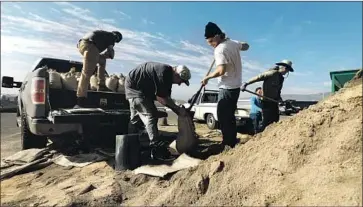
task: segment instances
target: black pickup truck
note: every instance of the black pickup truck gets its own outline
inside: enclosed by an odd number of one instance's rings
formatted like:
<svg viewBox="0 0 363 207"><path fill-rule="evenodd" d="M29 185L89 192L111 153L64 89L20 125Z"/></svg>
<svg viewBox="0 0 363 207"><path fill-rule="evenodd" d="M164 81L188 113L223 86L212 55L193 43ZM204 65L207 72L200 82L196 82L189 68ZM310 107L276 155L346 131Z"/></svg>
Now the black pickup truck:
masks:
<svg viewBox="0 0 363 207"><path fill-rule="evenodd" d="M77 73L82 70L82 62L51 58L40 58L36 65L26 76L22 82L18 82L14 81L13 77L5 76L2 77L2 87L9 88L19 88L18 101L18 105L16 114L17 120L17 125L21 130L21 144L22 149L37 148L42 148L46 146L49 138L57 138L68 139L71 137L80 137L84 139L90 136L96 137L103 142L111 141L115 143L115 136L119 134L127 134L127 131L130 118L129 104L124 93L88 91L87 108L78 110L72 109L76 102L76 91L63 88L59 89L51 88L49 82L49 68L53 69L60 73L68 72L71 68L75 68ZM168 116L165 112L160 111L159 118Z"/></svg>

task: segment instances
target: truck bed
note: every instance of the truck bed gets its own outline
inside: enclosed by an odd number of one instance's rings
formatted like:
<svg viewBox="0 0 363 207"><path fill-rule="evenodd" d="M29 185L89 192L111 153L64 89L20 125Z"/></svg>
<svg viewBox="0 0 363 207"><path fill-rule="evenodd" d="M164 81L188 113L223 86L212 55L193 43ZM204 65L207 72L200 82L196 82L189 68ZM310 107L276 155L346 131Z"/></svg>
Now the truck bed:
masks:
<svg viewBox="0 0 363 207"><path fill-rule="evenodd" d="M80 109L72 109L76 103L76 91L60 89L50 89L49 95L50 109L50 113L48 119L50 121L54 124L69 124L73 123L88 124L100 124L104 123L113 124L128 121L130 114L129 103L126 99L124 94L112 92L105 92L89 91L87 99L86 108ZM158 111L158 118L167 117L167 113L162 111Z"/></svg>
<svg viewBox="0 0 363 207"><path fill-rule="evenodd" d="M107 92L89 91L86 104L88 109L89 108L115 109L129 109L129 102L125 99L125 94L113 92ZM76 91L71 90L59 89L49 89L49 101L51 110L68 109L73 108L77 102Z"/></svg>

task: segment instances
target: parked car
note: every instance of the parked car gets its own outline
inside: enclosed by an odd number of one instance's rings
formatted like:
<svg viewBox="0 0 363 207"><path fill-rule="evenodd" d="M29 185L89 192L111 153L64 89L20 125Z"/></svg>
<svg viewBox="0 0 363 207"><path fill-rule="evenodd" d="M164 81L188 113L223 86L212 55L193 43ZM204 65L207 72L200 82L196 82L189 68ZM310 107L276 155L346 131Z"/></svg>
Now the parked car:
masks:
<svg viewBox="0 0 363 207"><path fill-rule="evenodd" d="M50 87L48 67L60 73L67 72L72 68L76 68L76 72L80 72L83 66L81 62L44 57L39 59L33 68L29 68L29 71L22 82L16 82L13 77L5 76L2 77L2 87L9 88L19 88L19 92L16 111L17 125L21 130L21 149L38 148L42 148L46 146L48 137L69 138L69 134L76 134L78 138L95 137L103 142L109 141L114 144L116 134L126 134L130 117L129 104L125 97L125 94L116 92L108 92L88 91L87 105L87 109L72 109L76 102L76 91L63 88L54 88ZM168 115L164 112L161 112L160 117Z"/></svg>
<svg viewBox="0 0 363 207"><path fill-rule="evenodd" d="M209 90L203 89L198 97L194 94L191 99L188 100L188 103L183 104L187 109L190 105L191 101L195 98L197 98L196 101L194 105L191 109L194 113L194 120L205 121L209 129L214 129L218 128L217 104L218 100L218 90ZM251 107L249 100L240 100L237 106L237 110L235 112L236 119L236 123L238 127L242 126L246 126L251 121L249 117L249 112Z"/></svg>
<svg viewBox="0 0 363 207"><path fill-rule="evenodd" d="M279 111L280 115L285 115L289 116L289 115L298 113L301 109L299 106L295 106L294 103L297 101L293 100L286 100L280 104L279 105Z"/></svg>

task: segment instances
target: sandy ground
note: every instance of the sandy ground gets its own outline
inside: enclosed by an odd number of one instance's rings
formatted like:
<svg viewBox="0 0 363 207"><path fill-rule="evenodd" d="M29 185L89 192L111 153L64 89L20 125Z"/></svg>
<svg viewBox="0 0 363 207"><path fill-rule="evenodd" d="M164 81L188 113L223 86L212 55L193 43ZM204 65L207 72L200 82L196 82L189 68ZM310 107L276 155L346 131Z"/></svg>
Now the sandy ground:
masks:
<svg viewBox="0 0 363 207"><path fill-rule="evenodd" d="M239 134L241 141L235 148L217 150L221 136L217 131L210 131L204 125L196 124L197 133L202 137L202 143L208 143L206 150L204 160L199 166L177 172L163 179L144 175L134 175L131 171L119 172L113 171L112 162L100 162L81 168L65 168L53 164L41 170L16 176L1 182L1 205L30 205L53 206L78 205L112 205L117 204L137 206L154 205L193 205L197 206L244 205L255 206L286 205L309 206L313 205L336 206L362 206L362 85L360 81L292 117L285 119L266 128L264 132L255 136L250 136ZM176 126L160 127L162 131L176 132Z"/></svg>

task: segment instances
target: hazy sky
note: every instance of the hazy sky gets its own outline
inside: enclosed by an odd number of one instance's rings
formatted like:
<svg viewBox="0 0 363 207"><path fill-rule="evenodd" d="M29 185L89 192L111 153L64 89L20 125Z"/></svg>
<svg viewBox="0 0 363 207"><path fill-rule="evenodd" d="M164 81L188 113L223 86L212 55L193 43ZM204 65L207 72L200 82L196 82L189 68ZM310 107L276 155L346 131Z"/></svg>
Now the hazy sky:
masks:
<svg viewBox="0 0 363 207"><path fill-rule="evenodd" d="M242 52L243 70L243 82L272 66L278 61L284 59L291 59L296 72L290 74L284 85L283 94L295 94L316 93L330 90L329 71L362 68L362 2L356 2L67 2L1 2L1 75L10 75L21 81L33 65L36 59L43 56L81 60L81 56L76 47L77 42L85 33L95 29L118 30L123 34L124 40L116 46L115 59L107 62L108 73L126 73L138 64L147 61L158 61L170 64L186 64L192 71L191 86L173 86L173 97L179 99L188 99L199 87L201 81L213 59L213 49L207 45L204 36L205 25L210 21L217 23L231 39L245 41L250 44L250 51ZM206 88L213 89L217 86L213 80ZM2 88L2 93L17 92ZM253 84L252 90L260 84ZM250 96L243 92L241 96Z"/></svg>

